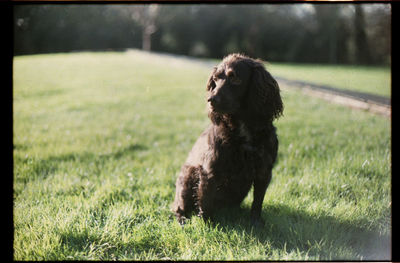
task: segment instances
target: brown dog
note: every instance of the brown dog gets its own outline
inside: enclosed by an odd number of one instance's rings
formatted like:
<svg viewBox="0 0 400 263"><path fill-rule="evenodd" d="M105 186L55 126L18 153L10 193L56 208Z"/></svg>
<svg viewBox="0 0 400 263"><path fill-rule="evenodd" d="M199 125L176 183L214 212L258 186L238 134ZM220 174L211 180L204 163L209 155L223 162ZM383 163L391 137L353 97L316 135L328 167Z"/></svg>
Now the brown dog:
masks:
<svg viewBox="0 0 400 263"><path fill-rule="evenodd" d="M283 107L278 84L275 80L265 69L262 62L239 54L231 54L224 59L212 72L207 84L210 124L208 128L203 132L194 145L176 181L176 193L173 210L180 224L194 212L205 218L212 216L216 209L229 206L239 206L250 190L252 185L254 186L254 196L251 211L251 219L253 224L262 225L261 210L265 193L271 179L271 172L277 156L278 144L276 129L272 124L273 120L282 115Z"/></svg>

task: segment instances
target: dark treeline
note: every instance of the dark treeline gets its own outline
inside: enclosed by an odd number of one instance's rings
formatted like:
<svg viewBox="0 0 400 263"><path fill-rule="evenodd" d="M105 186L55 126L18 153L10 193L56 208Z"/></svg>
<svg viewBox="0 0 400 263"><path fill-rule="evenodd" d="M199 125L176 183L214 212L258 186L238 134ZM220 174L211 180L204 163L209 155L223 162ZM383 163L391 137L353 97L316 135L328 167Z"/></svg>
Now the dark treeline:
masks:
<svg viewBox="0 0 400 263"><path fill-rule="evenodd" d="M391 10L389 4L292 4L210 5L202 4L188 5L143 5L135 4L113 5L15 5L14 10L14 55L89 50L122 50L128 48L134 48L202 57L220 58L231 52L241 52L270 61L348 64L390 64L391 24Z"/></svg>

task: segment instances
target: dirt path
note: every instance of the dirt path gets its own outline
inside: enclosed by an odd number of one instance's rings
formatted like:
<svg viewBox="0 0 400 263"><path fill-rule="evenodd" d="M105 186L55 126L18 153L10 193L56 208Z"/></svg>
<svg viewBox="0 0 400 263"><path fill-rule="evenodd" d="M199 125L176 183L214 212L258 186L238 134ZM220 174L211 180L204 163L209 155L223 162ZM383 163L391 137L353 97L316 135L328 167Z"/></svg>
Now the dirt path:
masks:
<svg viewBox="0 0 400 263"><path fill-rule="evenodd" d="M365 110L388 117L392 116L391 115L391 99L386 97L370 94L361 92L346 90L339 89L332 87L313 84L295 80L291 80L279 77L275 77L278 82L282 87L289 88L298 88L302 90L306 94L324 99L330 102L339 104L347 106L353 108L358 109Z"/></svg>

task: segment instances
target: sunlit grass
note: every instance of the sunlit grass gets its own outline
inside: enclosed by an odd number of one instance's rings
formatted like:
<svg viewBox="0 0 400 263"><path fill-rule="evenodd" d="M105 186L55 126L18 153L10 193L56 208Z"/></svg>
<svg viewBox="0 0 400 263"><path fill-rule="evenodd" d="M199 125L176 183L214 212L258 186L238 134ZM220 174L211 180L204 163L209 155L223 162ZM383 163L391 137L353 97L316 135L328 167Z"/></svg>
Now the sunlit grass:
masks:
<svg viewBox="0 0 400 263"><path fill-rule="evenodd" d="M335 105L286 89L282 93L285 106L284 116L276 122L280 143L278 162L273 171L273 179L265 197L262 215L267 223L263 229L254 229L247 223L252 197L248 196L240 209L220 212L218 222L209 224L196 217L192 218L184 228L180 227L169 210L174 196L176 176L192 145L208 122L205 106L205 83L211 68L192 62L135 51L123 53L88 53L24 56L14 58L14 140L14 259L19 260L153 260L162 259L185 260L333 260L390 259L390 218L391 214L390 179L391 172L390 119Z"/></svg>
<svg viewBox="0 0 400 263"><path fill-rule="evenodd" d="M338 65L329 65L299 64L276 63L271 62L267 67L274 75L287 78L293 80L299 80L310 83L329 86L341 89L358 91L390 97L391 95L391 72L390 67L386 67Z"/></svg>

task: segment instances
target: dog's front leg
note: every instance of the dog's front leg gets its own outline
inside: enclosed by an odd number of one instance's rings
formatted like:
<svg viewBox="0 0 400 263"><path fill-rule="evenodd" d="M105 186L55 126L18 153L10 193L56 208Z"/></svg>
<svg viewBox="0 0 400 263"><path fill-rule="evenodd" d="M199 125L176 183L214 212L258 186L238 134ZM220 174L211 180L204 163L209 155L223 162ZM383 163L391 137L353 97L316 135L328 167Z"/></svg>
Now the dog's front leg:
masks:
<svg viewBox="0 0 400 263"><path fill-rule="evenodd" d="M200 216L206 220L207 219L211 218L214 212L215 208L217 204L215 204L215 197L217 189L213 174L211 174L203 173L200 177L200 179L197 196L198 200L199 216Z"/></svg>
<svg viewBox="0 0 400 263"><path fill-rule="evenodd" d="M190 217L191 212L195 209L195 190L198 184L201 172L201 168L188 165L184 165L181 170L181 172L176 182L176 193L174 202L172 210L177 218L180 224L184 224L185 218Z"/></svg>
<svg viewBox="0 0 400 263"><path fill-rule="evenodd" d="M264 198L266 190L271 180L271 171L269 170L267 174L267 175L260 176L255 178L254 183L253 201L251 209L251 223L256 226L262 226L264 225L264 221L261 217L261 213L262 205Z"/></svg>

